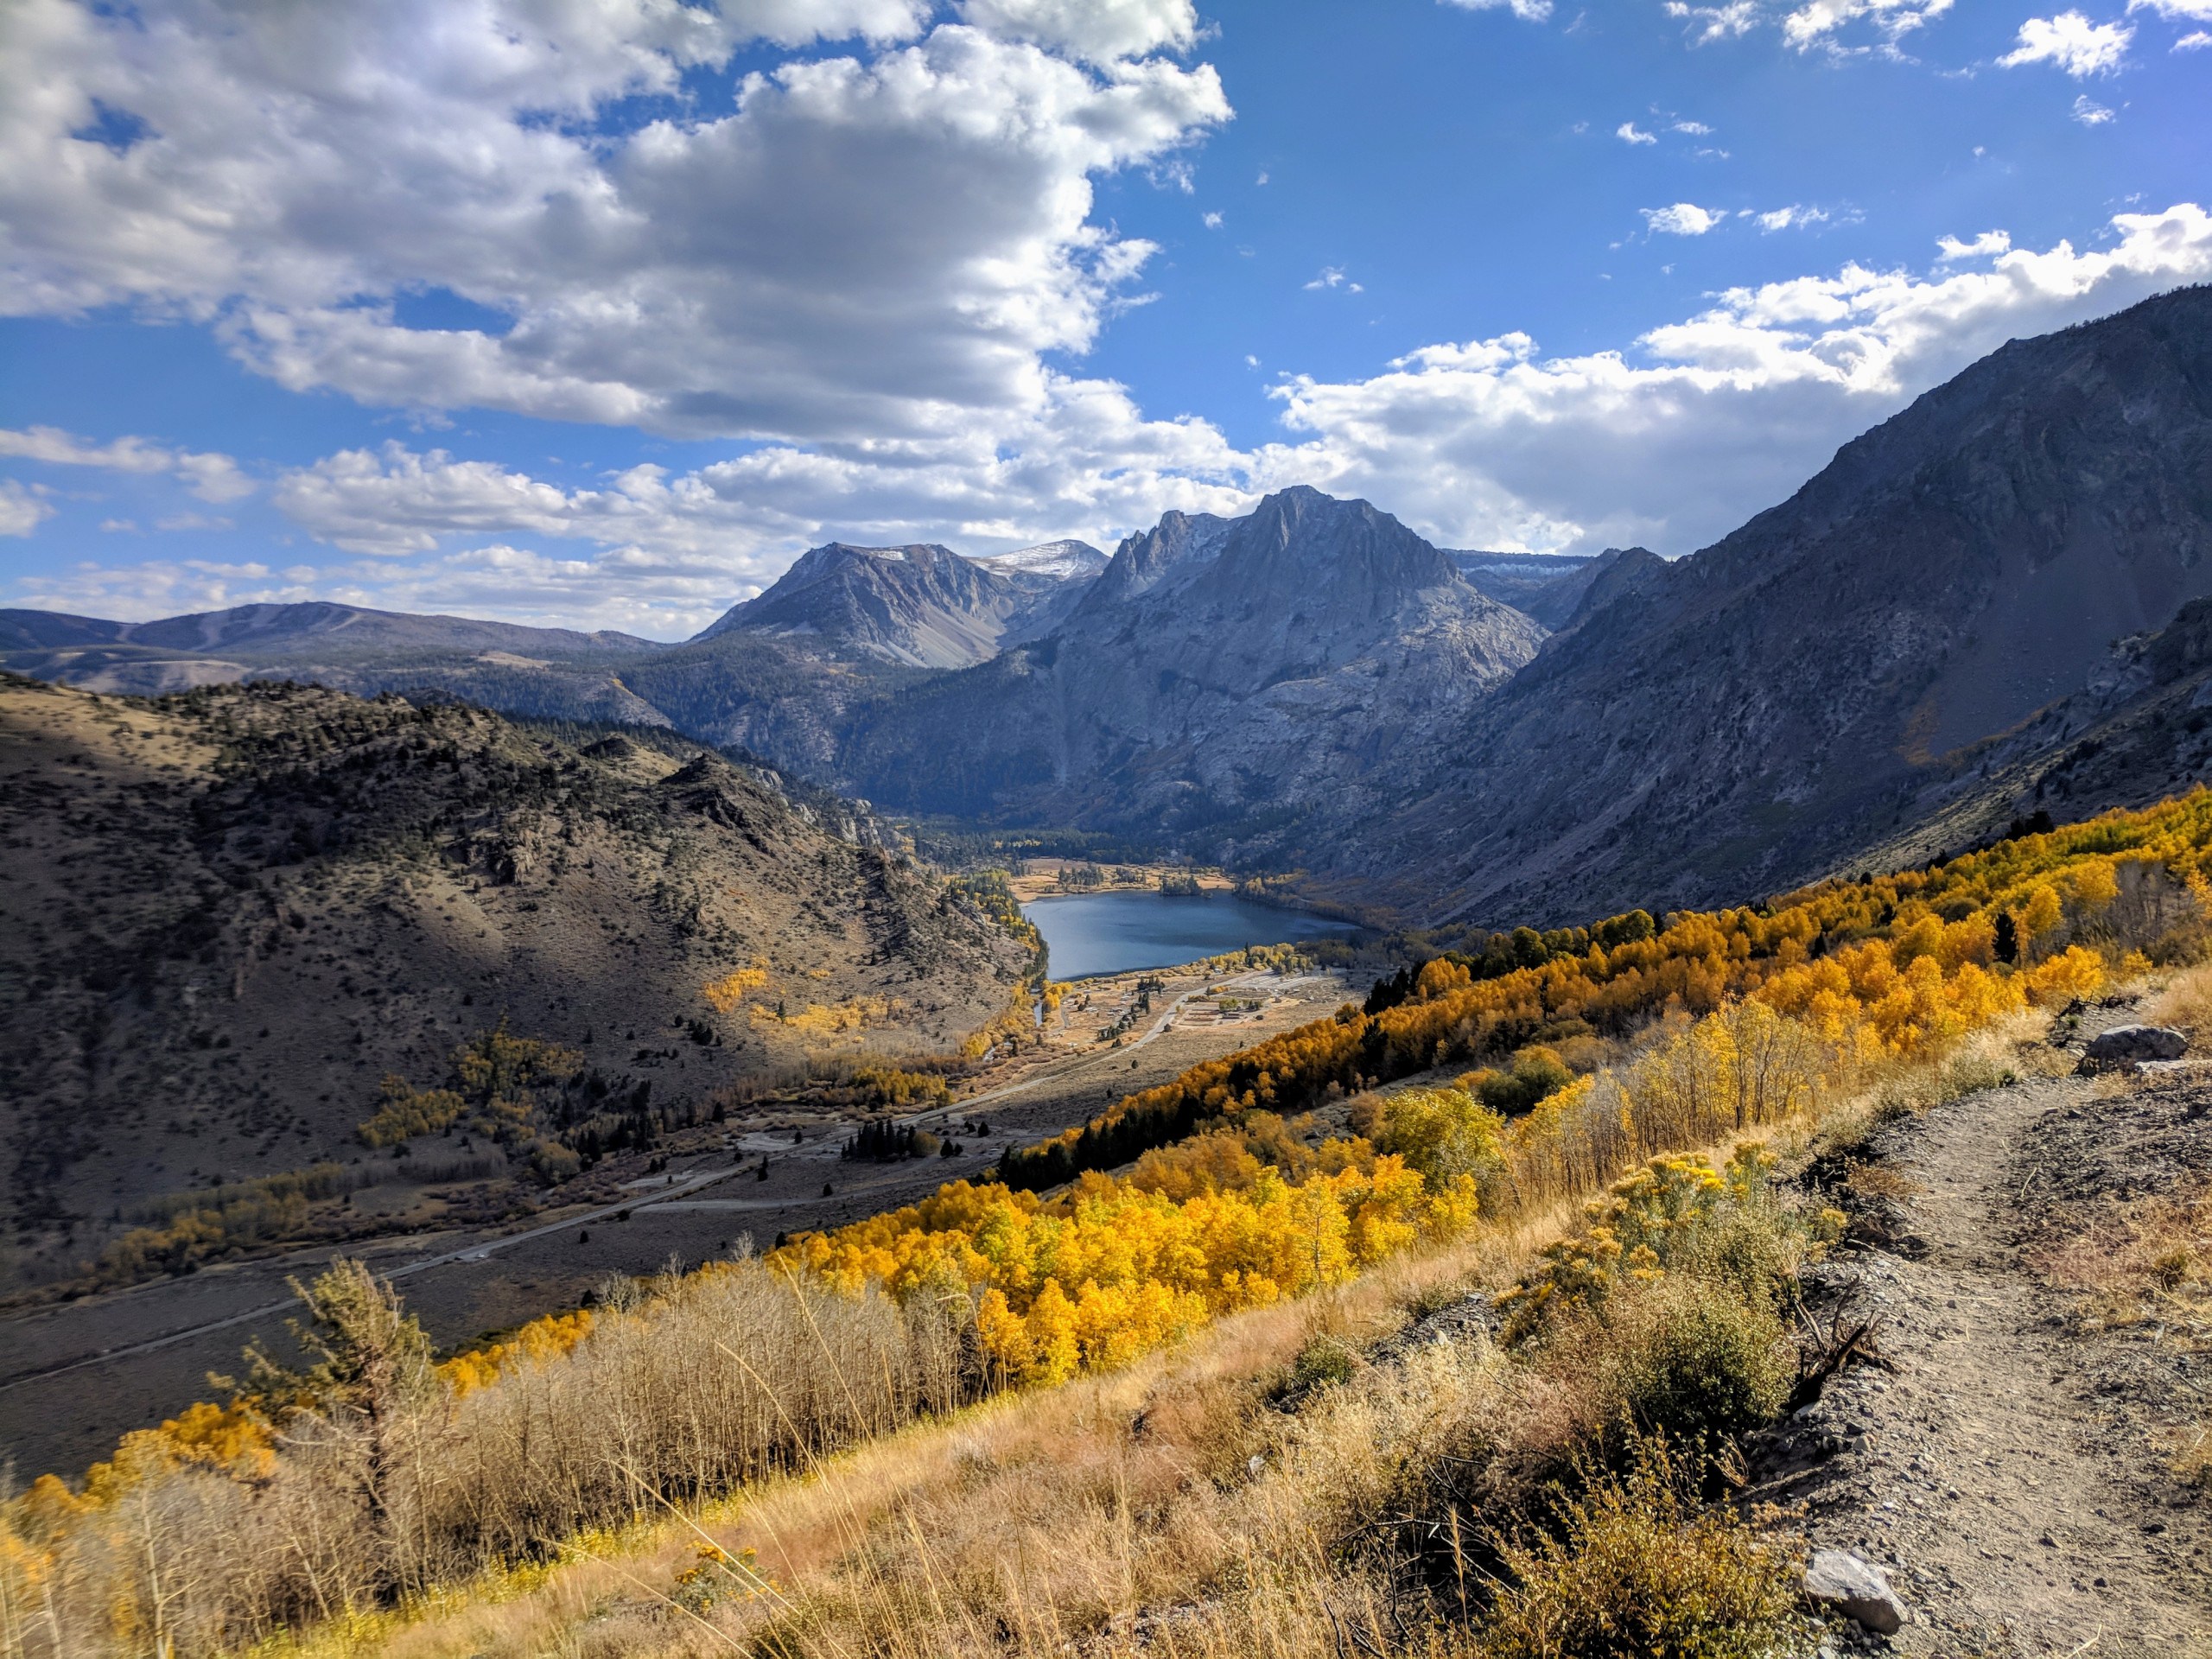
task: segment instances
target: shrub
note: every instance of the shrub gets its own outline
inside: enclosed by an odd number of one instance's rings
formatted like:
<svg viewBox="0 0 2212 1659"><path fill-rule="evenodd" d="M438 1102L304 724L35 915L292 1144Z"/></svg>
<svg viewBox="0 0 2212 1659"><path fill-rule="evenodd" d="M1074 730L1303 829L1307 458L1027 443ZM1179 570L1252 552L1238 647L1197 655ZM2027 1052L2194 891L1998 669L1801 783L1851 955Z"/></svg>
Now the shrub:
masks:
<svg viewBox="0 0 2212 1659"><path fill-rule="evenodd" d="M1574 1075L1554 1050L1545 1046L1532 1046L1518 1052L1509 1070L1480 1070L1461 1081L1492 1112L1510 1116L1525 1112L1573 1082Z"/></svg>
<svg viewBox="0 0 2212 1659"><path fill-rule="evenodd" d="M1603 1369L1597 1395L1606 1419L1690 1444L1709 1444L1770 1421L1781 1411L1795 1376L1793 1357L1779 1314L1769 1295L1745 1297L1726 1283L1684 1276L1646 1285L1613 1300L1588 1346Z"/></svg>
<svg viewBox="0 0 2212 1659"><path fill-rule="evenodd" d="M1357 1359L1351 1349L1334 1337L1322 1333L1307 1341L1294 1362L1289 1380L1291 1389L1301 1391L1350 1382L1357 1369Z"/></svg>
<svg viewBox="0 0 2212 1659"><path fill-rule="evenodd" d="M1480 1652L1494 1659L1771 1659L1810 1649L1789 1555L1726 1511L1705 1508L1696 1501L1694 1474L1679 1465L1663 1440L1642 1442L1633 1468L1624 1478L1595 1478L1580 1496L1556 1498L1552 1530L1499 1541L1499 1552L1511 1577L1480 1637Z"/></svg>

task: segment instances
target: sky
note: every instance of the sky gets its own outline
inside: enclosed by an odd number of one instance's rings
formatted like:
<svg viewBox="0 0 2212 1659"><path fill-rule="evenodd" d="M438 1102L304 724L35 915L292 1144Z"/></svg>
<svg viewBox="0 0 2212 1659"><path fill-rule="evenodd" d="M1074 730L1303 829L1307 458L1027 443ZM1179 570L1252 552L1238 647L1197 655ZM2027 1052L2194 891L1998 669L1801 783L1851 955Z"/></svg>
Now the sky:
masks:
<svg viewBox="0 0 2212 1659"><path fill-rule="evenodd" d="M810 544L934 541L976 555L1072 536L1106 548L1171 509L1234 512L1294 482L1369 499L1442 546L1575 552L1633 544L1686 555L1787 496L1848 440L1993 348L2212 276L2212 0L403 0L354 8L200 0L0 0L0 604L136 620L260 601L315 599L682 639L765 586Z"/></svg>

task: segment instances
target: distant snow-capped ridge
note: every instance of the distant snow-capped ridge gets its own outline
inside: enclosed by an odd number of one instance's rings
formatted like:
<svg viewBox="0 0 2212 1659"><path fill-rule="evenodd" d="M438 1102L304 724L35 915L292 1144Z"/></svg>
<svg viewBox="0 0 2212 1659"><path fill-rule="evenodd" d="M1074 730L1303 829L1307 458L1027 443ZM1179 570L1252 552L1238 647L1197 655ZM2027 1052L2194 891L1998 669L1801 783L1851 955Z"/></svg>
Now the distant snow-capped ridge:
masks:
<svg viewBox="0 0 2212 1659"><path fill-rule="evenodd" d="M1061 539L996 555L979 556L979 561L992 567L1066 580L1086 579L1100 574L1109 562L1108 556L1097 548L1077 539Z"/></svg>

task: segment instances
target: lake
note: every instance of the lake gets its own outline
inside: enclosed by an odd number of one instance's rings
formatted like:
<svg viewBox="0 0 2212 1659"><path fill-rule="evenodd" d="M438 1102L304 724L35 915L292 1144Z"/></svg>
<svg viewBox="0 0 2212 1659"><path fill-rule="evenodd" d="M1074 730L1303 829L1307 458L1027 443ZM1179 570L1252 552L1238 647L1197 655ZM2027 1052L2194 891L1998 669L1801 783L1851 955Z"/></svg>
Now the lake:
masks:
<svg viewBox="0 0 2212 1659"><path fill-rule="evenodd" d="M1354 925L1308 912L1262 905L1224 892L1174 897L1154 892L1106 892L1041 898L1021 906L1047 943L1052 978L1062 981L1142 969L1172 967L1250 945L1318 938L1354 931Z"/></svg>

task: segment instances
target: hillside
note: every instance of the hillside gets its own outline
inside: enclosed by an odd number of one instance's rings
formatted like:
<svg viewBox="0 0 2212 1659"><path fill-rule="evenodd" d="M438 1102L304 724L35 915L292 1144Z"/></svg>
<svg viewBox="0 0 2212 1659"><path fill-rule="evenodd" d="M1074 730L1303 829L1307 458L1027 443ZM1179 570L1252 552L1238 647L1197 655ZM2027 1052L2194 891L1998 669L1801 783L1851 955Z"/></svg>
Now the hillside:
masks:
<svg viewBox="0 0 2212 1659"><path fill-rule="evenodd" d="M684 1118L721 1087L788 1074L810 1054L945 1051L1001 1011L1028 965L1027 948L947 887L884 849L872 823L692 744L552 740L477 710L278 684L207 690L149 702L9 678L0 684L0 834L10 855L0 898L0 1069L11 1079L0 1113L10 1160L3 1211L16 1243L0 1290L71 1273L159 1196L359 1156L355 1128L378 1111L387 1073L421 1090L442 1086L455 1048L498 1027L575 1052L577 1089L478 1149L480 1177L533 1188L575 1163L532 1150L603 1109ZM718 1007L705 987L741 975Z"/></svg>
<svg viewBox="0 0 2212 1659"><path fill-rule="evenodd" d="M1295 839L1298 856L1341 880L1342 892L1437 918L1573 920L1632 901L1670 906L1759 894L1853 861L1941 809L1978 751L2085 689L2120 638L2162 628L2212 588L2212 289L2179 290L2101 321L2005 346L1851 444L1795 496L1713 546L1675 563L1628 556L1599 576L1569 623L1495 697L1476 704L1415 766L1414 799L1396 810L1336 812ZM2137 802L2169 786L2164 774L2139 780Z"/></svg>
<svg viewBox="0 0 2212 1659"><path fill-rule="evenodd" d="M850 788L899 808L1205 836L1217 847L1246 825L1274 825L1325 793L1352 794L1400 748L1464 710L1533 657L1543 631L1528 617L1482 595L1431 545L1369 503L1340 501L1301 486L1269 496L1244 518L1168 513L1153 531L1128 539L1058 630L978 667L928 681L895 699L858 707L837 773Z"/></svg>
<svg viewBox="0 0 2212 1659"><path fill-rule="evenodd" d="M1938 865L1816 885L1759 909L1616 917L1580 936L1502 935L1484 955L1433 957L1367 1011L1345 1007L1127 1098L1108 1117L1177 1096L1192 1109L1062 1192L956 1179L906 1205L686 1270L604 1281L588 1305L441 1352L391 1281L342 1259L298 1291L308 1370L271 1351L238 1389L131 1435L78 1483L48 1477L0 1507L0 1582L35 1656L129 1654L149 1627L194 1659L264 1645L298 1653L979 1654L1487 1659L1808 1659L1834 1652L2020 1654L2196 1651L2212 1622L2202 1573L2209 1420L2189 1376L2206 1350L2212 1095L2200 1056L2146 1068L2093 1063L2114 1026L2150 1020L2184 1047L2212 1039L2202 876L2212 860L2212 791L2140 812L2016 837Z"/></svg>

